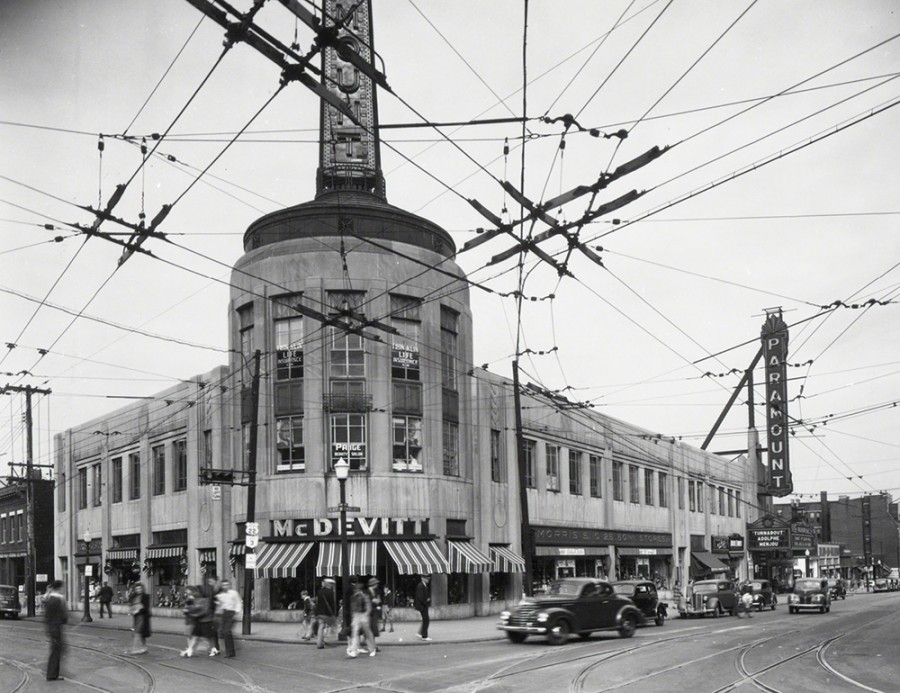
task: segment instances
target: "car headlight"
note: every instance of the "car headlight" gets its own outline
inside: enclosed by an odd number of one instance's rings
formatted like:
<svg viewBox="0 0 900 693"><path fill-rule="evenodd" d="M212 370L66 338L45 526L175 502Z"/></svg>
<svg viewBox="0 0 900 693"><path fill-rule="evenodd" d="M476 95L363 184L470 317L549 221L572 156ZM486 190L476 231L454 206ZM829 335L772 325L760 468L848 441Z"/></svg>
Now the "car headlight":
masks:
<svg viewBox="0 0 900 693"><path fill-rule="evenodd" d="M546 612L539 612L536 616L536 621L540 623L546 622L548 620L549 616Z"/></svg>
<svg viewBox="0 0 900 693"><path fill-rule="evenodd" d="M823 601L825 597L824 596L823 594L816 594L812 596L813 601Z"/></svg>
<svg viewBox="0 0 900 693"><path fill-rule="evenodd" d="M506 622L510 620L511 614L509 611L502 611L499 616L499 617L501 621Z"/></svg>
<svg viewBox="0 0 900 693"><path fill-rule="evenodd" d="M799 601L799 599L798 595L794 594L790 594L788 600L790 603Z"/></svg>
<svg viewBox="0 0 900 693"><path fill-rule="evenodd" d="M706 595L704 595L702 599L703 603L705 604L708 600L708 596Z"/></svg>

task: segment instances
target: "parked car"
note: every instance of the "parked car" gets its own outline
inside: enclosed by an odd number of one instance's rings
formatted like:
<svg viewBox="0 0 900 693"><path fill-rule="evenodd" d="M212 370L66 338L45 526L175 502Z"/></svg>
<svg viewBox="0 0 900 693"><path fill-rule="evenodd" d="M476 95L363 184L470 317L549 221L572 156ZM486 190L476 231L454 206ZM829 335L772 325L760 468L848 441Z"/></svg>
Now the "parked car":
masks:
<svg viewBox="0 0 900 693"><path fill-rule="evenodd" d="M889 582L886 578L877 578L874 582L873 592L890 591L890 587Z"/></svg>
<svg viewBox="0 0 900 693"><path fill-rule="evenodd" d="M21 611L21 604L19 598L17 586L5 585L0 585L0 616L5 617L10 616L13 618L18 618Z"/></svg>
<svg viewBox="0 0 900 693"><path fill-rule="evenodd" d="M753 599L752 606L761 612L764 608L769 608L775 610L777 603L777 598L769 581L761 579L750 580L750 585Z"/></svg>
<svg viewBox="0 0 900 693"><path fill-rule="evenodd" d="M506 632L508 639L515 643L521 643L530 635L546 636L550 644L559 645L567 641L573 632L586 640L594 631L617 631L622 638L631 637L637 627L645 622L644 616L631 600L615 593L610 582L588 578L566 578L551 582L544 594L523 599L515 608L501 613L498 628Z"/></svg>
<svg viewBox="0 0 900 693"><path fill-rule="evenodd" d="M668 606L666 602L660 601L656 586L651 580L627 580L611 583L616 594L629 598L640 610L646 619L655 622L657 626L662 626L666 620Z"/></svg>
<svg viewBox="0 0 900 693"><path fill-rule="evenodd" d="M679 612L682 618L686 618L696 615L704 616L708 614L717 617L727 612L734 616L737 612L737 595L732 582L728 580L714 580L695 581L689 588L690 592L689 598L684 599L679 605Z"/></svg>
<svg viewBox="0 0 900 693"><path fill-rule="evenodd" d="M806 609L817 610L822 614L830 611L831 598L827 580L820 578L800 578L795 580L793 590L788 599L789 612L793 614Z"/></svg>
<svg viewBox="0 0 900 693"><path fill-rule="evenodd" d="M846 599L846 586L843 580L841 579L832 578L827 580L830 593L830 597L832 601L839 599Z"/></svg>

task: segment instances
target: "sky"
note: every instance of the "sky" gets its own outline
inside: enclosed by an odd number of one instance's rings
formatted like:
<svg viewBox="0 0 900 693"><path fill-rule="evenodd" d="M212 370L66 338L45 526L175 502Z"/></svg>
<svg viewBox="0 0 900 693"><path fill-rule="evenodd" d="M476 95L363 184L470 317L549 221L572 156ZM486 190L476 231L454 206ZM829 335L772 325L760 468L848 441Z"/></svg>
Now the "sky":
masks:
<svg viewBox="0 0 900 693"><path fill-rule="evenodd" d="M389 203L428 218L453 234L459 264L473 282L474 364L508 377L518 347L523 380L663 436L700 446L756 352L767 309L781 308L790 330L791 468L798 497L900 493L900 166L900 6L889 0L677 0L490 0L374 0L374 44L391 90L378 92L383 166ZM227 362L228 268L242 255L242 232L261 215L314 198L319 109L315 95L296 81L278 92L279 68L243 43L223 53L223 29L184 0L6 0L0 4L0 371L0 384L53 391L34 397L35 462L51 459L53 435ZM596 180L655 147L665 153L598 192L593 207L635 190L643 194L622 208L572 229L602 259L602 267L577 251L569 256L559 235L539 244L565 272L528 253L525 258L522 315L509 295L518 285L517 256L492 264L514 241L502 234L469 251L462 248L491 223L468 202L473 199L506 221L518 218L521 208L500 184L508 180L535 204ZM166 233L117 268L121 247L73 228L93 224L95 208L128 182L115 213L132 223L173 206L158 230ZM0 467L25 461L24 396L9 394L0 399ZM308 52L315 36L277 1L267 1L255 21L284 43ZM748 413L744 391L708 448L719 452L746 448ZM560 223L576 222L589 208L590 194L549 212ZM757 427L764 428L762 371L755 372ZM120 235L126 229L106 220L99 230ZM523 227L535 235L549 228L540 221ZM239 12L250 8L250 0L233 0Z"/></svg>

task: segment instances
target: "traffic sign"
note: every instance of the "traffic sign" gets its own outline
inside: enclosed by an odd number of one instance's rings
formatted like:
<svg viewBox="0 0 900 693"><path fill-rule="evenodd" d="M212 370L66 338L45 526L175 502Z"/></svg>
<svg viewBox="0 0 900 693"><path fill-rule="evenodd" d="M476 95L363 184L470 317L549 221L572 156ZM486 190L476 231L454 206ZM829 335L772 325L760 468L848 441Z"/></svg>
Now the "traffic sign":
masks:
<svg viewBox="0 0 900 693"><path fill-rule="evenodd" d="M257 554L253 553L246 553L244 557L245 559L245 569L252 569L256 568L256 564Z"/></svg>
<svg viewBox="0 0 900 693"><path fill-rule="evenodd" d="M245 546L248 548L254 549L258 546L259 542L259 536L247 535L245 538Z"/></svg>
<svg viewBox="0 0 900 693"><path fill-rule="evenodd" d="M258 537L259 533L259 522L246 522L245 533L246 537L254 536Z"/></svg>
<svg viewBox="0 0 900 693"><path fill-rule="evenodd" d="M341 507L339 506L327 507L326 510L329 513L337 513L341 511ZM349 506L349 505L344 508L347 512L358 512L362 509L357 506Z"/></svg>

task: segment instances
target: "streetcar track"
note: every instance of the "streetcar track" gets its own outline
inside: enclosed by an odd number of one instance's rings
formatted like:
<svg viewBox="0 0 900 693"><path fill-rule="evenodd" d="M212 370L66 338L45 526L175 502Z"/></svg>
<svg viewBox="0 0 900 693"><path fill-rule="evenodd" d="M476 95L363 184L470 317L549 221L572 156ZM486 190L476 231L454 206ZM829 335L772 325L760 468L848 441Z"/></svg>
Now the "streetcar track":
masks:
<svg viewBox="0 0 900 693"><path fill-rule="evenodd" d="M28 668L23 664L15 660L4 658L0 658L0 662L11 666L19 670L23 677L21 681L12 689L11 693L16 693L24 688L30 681L30 674Z"/></svg>

